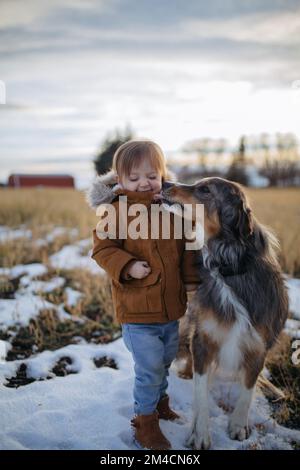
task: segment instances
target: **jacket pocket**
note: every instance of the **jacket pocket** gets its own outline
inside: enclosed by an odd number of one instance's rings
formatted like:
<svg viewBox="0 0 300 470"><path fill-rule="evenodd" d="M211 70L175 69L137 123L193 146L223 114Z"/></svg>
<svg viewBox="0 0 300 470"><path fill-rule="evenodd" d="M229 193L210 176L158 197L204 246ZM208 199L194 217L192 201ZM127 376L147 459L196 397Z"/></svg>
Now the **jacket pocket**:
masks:
<svg viewBox="0 0 300 470"><path fill-rule="evenodd" d="M144 279L133 279L129 281L125 281L118 284L114 283L115 289L115 295L116 309L124 314L154 313L162 311L162 299L161 276L160 270L152 270L150 274Z"/></svg>

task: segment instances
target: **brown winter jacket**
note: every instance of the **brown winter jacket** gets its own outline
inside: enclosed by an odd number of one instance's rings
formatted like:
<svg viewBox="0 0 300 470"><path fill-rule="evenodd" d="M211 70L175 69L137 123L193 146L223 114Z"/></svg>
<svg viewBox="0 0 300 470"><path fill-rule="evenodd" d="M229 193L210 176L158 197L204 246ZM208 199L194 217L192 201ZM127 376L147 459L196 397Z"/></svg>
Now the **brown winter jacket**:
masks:
<svg viewBox="0 0 300 470"><path fill-rule="evenodd" d="M184 284L199 284L200 280L195 262L198 251L185 251L185 239L173 239L174 214L170 213L170 229L171 239L163 239L161 235L161 225L158 239L150 239L150 207L153 202L153 192L138 192L121 189L116 185L112 188L107 184L111 182L109 175L113 178L112 172L99 178L90 193L90 204L95 207L104 202L111 202L116 209L116 232L118 236L118 219L120 207L119 195L127 196L127 203L126 214L131 204L139 203L144 204L148 213L149 239L132 239L128 237L124 239L108 239L102 240L97 237L96 230L93 231L94 243L92 257L109 275L111 282L113 302L116 318L119 323L133 322L138 323L166 322L178 319L186 312L187 296ZM122 275L126 269L126 265L134 260L146 260L151 268L150 274L142 279L135 279L125 280ZM136 218L136 216L128 216L127 223Z"/></svg>

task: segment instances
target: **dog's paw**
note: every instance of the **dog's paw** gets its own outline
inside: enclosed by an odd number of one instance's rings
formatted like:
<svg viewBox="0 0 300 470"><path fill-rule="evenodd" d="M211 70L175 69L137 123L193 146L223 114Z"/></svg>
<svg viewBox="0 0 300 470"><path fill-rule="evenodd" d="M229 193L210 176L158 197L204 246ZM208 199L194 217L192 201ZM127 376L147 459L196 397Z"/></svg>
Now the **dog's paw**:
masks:
<svg viewBox="0 0 300 470"><path fill-rule="evenodd" d="M190 432L185 442L187 447L190 447L199 450L208 450L211 446L211 441L210 436L208 431L204 431L198 432L195 428L190 431Z"/></svg>
<svg viewBox="0 0 300 470"><path fill-rule="evenodd" d="M228 429L229 435L231 439L236 440L242 441L249 438L250 434L250 429L248 426L244 426L234 422L231 422Z"/></svg>

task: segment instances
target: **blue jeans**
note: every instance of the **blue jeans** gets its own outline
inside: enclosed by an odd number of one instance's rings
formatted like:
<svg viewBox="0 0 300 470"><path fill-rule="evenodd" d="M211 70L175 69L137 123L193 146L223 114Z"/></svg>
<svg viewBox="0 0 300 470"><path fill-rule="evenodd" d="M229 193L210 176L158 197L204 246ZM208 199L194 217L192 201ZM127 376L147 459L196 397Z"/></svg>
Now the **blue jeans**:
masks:
<svg viewBox="0 0 300 470"><path fill-rule="evenodd" d="M161 398L165 395L168 385L167 378L169 374L169 368L178 351L179 335L178 330L180 321L176 320L165 323L126 323L122 324L122 331L124 343L133 356L135 373L134 394L134 411L136 415L147 414L151 414L156 410L157 404Z"/></svg>

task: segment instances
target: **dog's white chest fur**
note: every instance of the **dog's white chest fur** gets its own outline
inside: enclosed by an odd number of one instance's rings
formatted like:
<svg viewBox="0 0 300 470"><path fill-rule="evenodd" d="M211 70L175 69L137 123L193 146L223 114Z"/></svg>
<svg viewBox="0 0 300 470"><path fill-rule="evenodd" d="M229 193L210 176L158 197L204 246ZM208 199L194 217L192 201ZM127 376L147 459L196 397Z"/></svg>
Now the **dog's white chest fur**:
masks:
<svg viewBox="0 0 300 470"><path fill-rule="evenodd" d="M235 323L228 333L221 347L219 358L220 362L220 367L227 371L236 371L239 369L242 357L240 345L241 343L241 338L242 332L240 328L238 323Z"/></svg>
<svg viewBox="0 0 300 470"><path fill-rule="evenodd" d="M242 359L241 348L242 336L244 333L241 329L239 324L236 322L228 329L223 329L215 319L206 319L201 324L201 329L214 341L219 345L218 365L226 371L235 372L239 367Z"/></svg>

